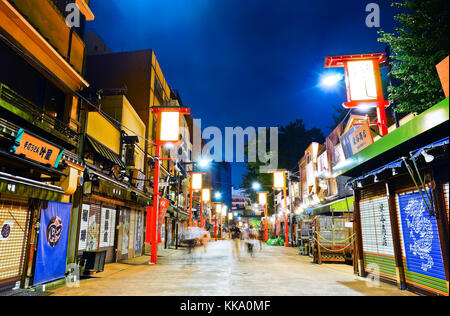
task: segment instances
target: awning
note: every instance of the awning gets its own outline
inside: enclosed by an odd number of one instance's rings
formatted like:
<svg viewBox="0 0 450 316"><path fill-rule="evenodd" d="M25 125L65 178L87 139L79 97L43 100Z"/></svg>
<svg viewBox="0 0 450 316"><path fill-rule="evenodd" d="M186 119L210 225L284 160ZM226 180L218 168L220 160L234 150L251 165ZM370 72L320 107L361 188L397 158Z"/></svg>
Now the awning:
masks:
<svg viewBox="0 0 450 316"><path fill-rule="evenodd" d="M386 170L390 169L392 170L401 168L404 164L403 157L396 160L385 165L379 168L378 168L348 182L351 184L357 181L360 181L366 179L371 176L376 176L380 174ZM411 160L416 159L422 154L422 152L441 148L445 146L448 146L449 142L449 137L440 140L433 143L412 151L410 153L410 157L406 158Z"/></svg>
<svg viewBox="0 0 450 316"><path fill-rule="evenodd" d="M25 178L12 175L6 173L0 172L0 192L5 193L13 194L23 196L31 198L35 198L45 200L58 201L62 201L64 196L64 192L61 187L40 182Z"/></svg>
<svg viewBox="0 0 450 316"><path fill-rule="evenodd" d="M422 154L423 151L427 152L426 151L442 147L449 144L449 137L447 137L445 138L440 140L429 145L423 147L419 149L415 150L411 152L411 158L414 159L415 159Z"/></svg>
<svg viewBox="0 0 450 316"><path fill-rule="evenodd" d="M118 154L117 154L113 151L104 145L93 138L87 135L85 136L93 148L97 153L105 158L111 162L117 165L123 169L126 169L125 163L122 161Z"/></svg>
<svg viewBox="0 0 450 316"><path fill-rule="evenodd" d="M353 199L355 199L351 196L346 198L345 198L327 203L328 204L320 204L316 206L312 207L308 207L305 211L305 214L308 215L313 216L328 213L336 213L353 212ZM348 204L348 208L347 210L347 206Z"/></svg>
<svg viewBox="0 0 450 316"><path fill-rule="evenodd" d="M449 120L449 99L447 98L438 104L427 110L359 152L336 165L333 169L333 176L337 177L341 175L352 177L357 177L364 173L365 170L374 170L382 165L384 161L393 161L403 156L408 156L412 148L419 148L428 144L432 138L439 139L448 136Z"/></svg>

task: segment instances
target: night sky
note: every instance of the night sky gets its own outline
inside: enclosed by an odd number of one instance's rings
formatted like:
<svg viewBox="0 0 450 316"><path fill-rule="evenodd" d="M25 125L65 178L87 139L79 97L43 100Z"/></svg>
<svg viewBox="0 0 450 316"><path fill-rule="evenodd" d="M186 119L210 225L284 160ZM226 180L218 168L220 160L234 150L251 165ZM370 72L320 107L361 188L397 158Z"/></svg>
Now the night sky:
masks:
<svg viewBox="0 0 450 316"><path fill-rule="evenodd" d="M389 7L392 0L348 0L344 1L328 0L156 0L95 0L90 3L96 19L88 24L88 30L95 30L113 52L149 49L154 50L168 82L171 87L179 90L184 104L191 107L194 118L201 118L203 127L210 126L224 127L271 126L283 125L301 117L309 127L321 127L325 134L329 133L327 126L332 125L331 106L341 104L345 99L344 85L328 91L319 86L321 76L329 70L323 69L325 56L332 55L383 52L385 45L377 42L377 28L366 28L365 21L367 14L364 9L368 3L375 2L381 6L381 29L392 31L393 15L398 11ZM240 185L243 168L242 164L233 164L233 184Z"/></svg>

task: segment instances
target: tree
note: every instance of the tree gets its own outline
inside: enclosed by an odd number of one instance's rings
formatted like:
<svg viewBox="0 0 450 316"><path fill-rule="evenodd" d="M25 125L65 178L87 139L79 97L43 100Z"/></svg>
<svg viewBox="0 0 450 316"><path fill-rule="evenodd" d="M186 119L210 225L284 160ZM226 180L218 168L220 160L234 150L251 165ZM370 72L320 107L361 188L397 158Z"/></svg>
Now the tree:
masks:
<svg viewBox="0 0 450 316"><path fill-rule="evenodd" d="M402 25L399 27L394 27L394 33L379 32L380 36L379 41L388 44L392 50L393 67L389 74L393 83L393 87L389 87L389 101L397 103L397 111L405 113L416 112L421 112L431 107L445 98L435 66L449 54L449 35L448 28L449 6L447 0L403 0L403 2L396 2L391 5L404 11L393 18Z"/></svg>
<svg viewBox="0 0 450 316"><path fill-rule="evenodd" d="M324 143L324 136L321 130L316 128L307 129L302 119L298 119L284 126L279 127L278 144L278 150L276 153L278 156L278 169L294 170L298 168L298 163L307 147L313 142ZM266 190L272 186L273 179L271 174L259 173L260 167L263 163L259 160L255 162L247 162L246 166L247 170L247 173L243 175L242 187L251 198L256 202L256 195L252 188L253 182L257 181L262 184L264 189ZM269 195L268 200L269 214L273 213L273 196ZM246 155L248 152L248 143L257 140L257 134L256 138L248 141L245 149ZM271 144L266 144L269 149Z"/></svg>

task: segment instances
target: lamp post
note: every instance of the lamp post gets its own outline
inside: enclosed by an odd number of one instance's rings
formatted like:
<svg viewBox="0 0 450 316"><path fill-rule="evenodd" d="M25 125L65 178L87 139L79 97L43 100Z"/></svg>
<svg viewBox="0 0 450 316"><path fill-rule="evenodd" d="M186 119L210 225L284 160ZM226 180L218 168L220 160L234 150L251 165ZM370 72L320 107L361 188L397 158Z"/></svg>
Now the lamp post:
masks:
<svg viewBox="0 0 450 316"><path fill-rule="evenodd" d="M380 68L380 64L385 62L387 58L385 53L376 53L374 54L362 54L354 55L332 56L326 57L325 68L335 68L344 67L345 73L345 78L347 94L347 102L342 103L344 107L349 109L353 108L372 107L376 108L378 122L369 125L377 125L382 136L388 135L388 128L385 107L389 105L389 101L384 100L381 78Z"/></svg>
<svg viewBox="0 0 450 316"><path fill-rule="evenodd" d="M147 216L146 243L151 243L151 263L155 264L157 263L158 231L159 196L160 157L161 147L167 144L177 145L181 145L180 136L180 129L181 115L190 115L190 109L188 108L173 107L167 106L158 106L150 108L153 114L157 115L157 131L156 142L153 144L156 146L155 153L156 160L155 162L154 179L153 206L151 209L151 214Z"/></svg>
<svg viewBox="0 0 450 316"><path fill-rule="evenodd" d="M283 199L284 203L284 207L285 229L285 247L289 247L288 223L287 210L287 204L286 183L286 177L287 171L283 171L281 170L279 171L275 171L273 172L274 178L274 182L273 189L276 190L282 190L283 192L284 197Z"/></svg>
<svg viewBox="0 0 450 316"><path fill-rule="evenodd" d="M202 179L203 173L195 172L193 172L189 174L191 174L190 193L190 199L189 206L190 204L189 213L189 221L188 226L191 227L192 225L192 210L193 194L194 192L203 190L202 189Z"/></svg>
<svg viewBox="0 0 450 316"><path fill-rule="evenodd" d="M268 231L269 227L268 220L268 205L267 200L268 192L258 192L258 201L259 205L264 207L264 213L265 217L264 224L265 236L264 234L265 242L269 241L268 240Z"/></svg>
<svg viewBox="0 0 450 316"><path fill-rule="evenodd" d="M222 204L220 203L216 203L215 206L215 225L214 230L215 238L216 242L218 240L217 236L218 232L218 224L217 219L218 213L220 217L220 215L222 207Z"/></svg>
<svg viewBox="0 0 450 316"><path fill-rule="evenodd" d="M201 228L204 228L203 221L203 204L206 202L210 202L211 198L211 189L207 188L204 188L203 190L202 188L201 205L200 218Z"/></svg>

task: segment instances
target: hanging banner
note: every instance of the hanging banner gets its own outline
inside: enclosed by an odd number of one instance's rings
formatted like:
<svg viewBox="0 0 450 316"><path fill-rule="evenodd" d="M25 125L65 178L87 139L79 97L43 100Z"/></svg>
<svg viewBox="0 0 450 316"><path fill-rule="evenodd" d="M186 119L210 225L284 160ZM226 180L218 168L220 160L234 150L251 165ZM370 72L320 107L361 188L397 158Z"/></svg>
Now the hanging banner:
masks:
<svg viewBox="0 0 450 316"><path fill-rule="evenodd" d="M51 201L48 201L48 208L41 210L40 229L35 270L34 285L43 284L58 279L64 278L66 269L67 246L71 212L71 204Z"/></svg>
<svg viewBox="0 0 450 316"><path fill-rule="evenodd" d="M161 230L167 210L170 204L170 201L166 199L160 198L159 204L158 221L158 243L161 243Z"/></svg>

